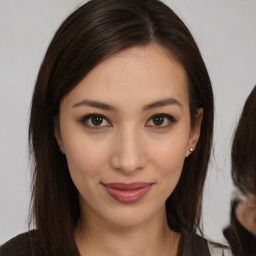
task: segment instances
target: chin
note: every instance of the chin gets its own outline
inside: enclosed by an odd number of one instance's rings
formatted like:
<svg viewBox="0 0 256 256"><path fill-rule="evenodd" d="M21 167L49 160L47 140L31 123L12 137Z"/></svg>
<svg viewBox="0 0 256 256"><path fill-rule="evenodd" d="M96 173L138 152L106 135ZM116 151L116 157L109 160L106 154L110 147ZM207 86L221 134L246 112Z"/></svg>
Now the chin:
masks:
<svg viewBox="0 0 256 256"><path fill-rule="evenodd" d="M118 214L114 214L105 219L105 220L113 226L115 226L121 228L123 227L126 228L139 226L146 222L146 221L151 218L149 216L141 215L141 214L139 215L133 212L134 213L123 213L125 212Z"/></svg>
<svg viewBox="0 0 256 256"><path fill-rule="evenodd" d="M122 205L119 207L112 208L108 211L106 210L102 216L105 220L105 221L111 225L122 228L122 227L126 227L126 228L130 227L134 227L142 225L153 221L156 217L159 221L159 215L162 217L165 213L165 207L160 207L158 210L157 208L153 209L148 205L147 206L142 204L141 206L128 204L129 205Z"/></svg>

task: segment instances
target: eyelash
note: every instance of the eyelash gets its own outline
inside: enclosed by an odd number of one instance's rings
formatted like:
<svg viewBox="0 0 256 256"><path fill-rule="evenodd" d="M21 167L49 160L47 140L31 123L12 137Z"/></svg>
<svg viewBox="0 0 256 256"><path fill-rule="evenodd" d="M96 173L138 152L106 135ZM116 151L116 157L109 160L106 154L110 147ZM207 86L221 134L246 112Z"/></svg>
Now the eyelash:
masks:
<svg viewBox="0 0 256 256"><path fill-rule="evenodd" d="M111 127L112 126L109 120L103 115L96 113L92 113L94 114L89 114L84 116L80 121L83 125L91 129L99 129L107 127ZM102 119L107 121L110 124L106 126L98 126L88 125L87 122L94 117L97 117L102 118Z"/></svg>
<svg viewBox="0 0 256 256"><path fill-rule="evenodd" d="M107 127L111 127L112 125L108 118L107 119L104 115L96 113L92 113L94 114L89 114L84 116L80 121L83 125L91 129L101 129ZM162 117L170 122L170 124L162 126L152 125L146 125L146 127L152 127L156 129L163 129L171 126L172 124L177 122L177 120L171 115L164 113L158 113L151 116L146 123L147 123L153 119L153 118ZM99 126L89 125L86 123L94 117L96 117L101 118L109 123L107 124L109 125ZM165 123L165 120L164 121Z"/></svg>
<svg viewBox="0 0 256 256"><path fill-rule="evenodd" d="M153 126L145 125L148 127L152 127L156 129L162 129L170 127L171 125L177 122L177 120L171 115L164 113L158 113L153 115L148 119L147 123L154 118L160 117L164 117L163 118L168 120L170 123L167 125L161 126L151 125Z"/></svg>

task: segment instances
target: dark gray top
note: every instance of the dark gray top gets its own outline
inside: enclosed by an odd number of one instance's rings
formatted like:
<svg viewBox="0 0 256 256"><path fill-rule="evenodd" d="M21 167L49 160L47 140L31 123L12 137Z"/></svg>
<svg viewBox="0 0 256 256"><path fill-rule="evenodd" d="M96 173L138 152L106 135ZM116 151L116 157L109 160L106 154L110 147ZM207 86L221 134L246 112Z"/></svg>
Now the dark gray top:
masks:
<svg viewBox="0 0 256 256"><path fill-rule="evenodd" d="M0 256L44 256L40 249L40 243L37 231L33 230L19 235L13 238L0 247ZM211 256L207 240L203 238L198 235L185 232L183 232L181 236L180 242L178 250L178 256Z"/></svg>

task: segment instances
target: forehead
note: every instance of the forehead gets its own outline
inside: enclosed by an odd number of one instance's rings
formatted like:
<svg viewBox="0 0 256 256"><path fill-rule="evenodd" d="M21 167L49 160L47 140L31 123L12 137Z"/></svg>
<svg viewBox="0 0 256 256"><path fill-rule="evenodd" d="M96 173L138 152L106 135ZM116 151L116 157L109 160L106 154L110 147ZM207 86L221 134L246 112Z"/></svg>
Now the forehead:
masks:
<svg viewBox="0 0 256 256"><path fill-rule="evenodd" d="M146 104L160 99L158 98L174 98L184 104L188 104L188 94L186 73L183 67L172 54L170 51L156 44L152 44L147 46L134 47L120 52L108 58L99 64L92 70L87 75L69 94L66 98L70 103L88 98L93 100L110 101L118 104L128 100L129 103Z"/></svg>

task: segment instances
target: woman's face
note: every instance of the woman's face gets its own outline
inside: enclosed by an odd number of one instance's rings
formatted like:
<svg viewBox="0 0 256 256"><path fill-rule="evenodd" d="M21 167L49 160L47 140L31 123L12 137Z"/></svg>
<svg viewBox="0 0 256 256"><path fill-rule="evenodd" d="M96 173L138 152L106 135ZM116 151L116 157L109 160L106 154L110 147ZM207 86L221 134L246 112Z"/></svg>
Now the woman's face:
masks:
<svg viewBox="0 0 256 256"><path fill-rule="evenodd" d="M189 100L186 74L182 66L176 60L169 51L155 44L144 47L135 47L118 53L102 62L91 71L61 102L59 124L56 130L56 137L61 150L65 154L72 179L79 192L80 207L82 213L86 220L95 220L120 226L132 226L164 216L165 212L165 201L173 191L178 182L182 170L184 159L190 154L189 147L195 148L199 136L202 113L200 110L195 127L191 129L190 123Z"/></svg>

